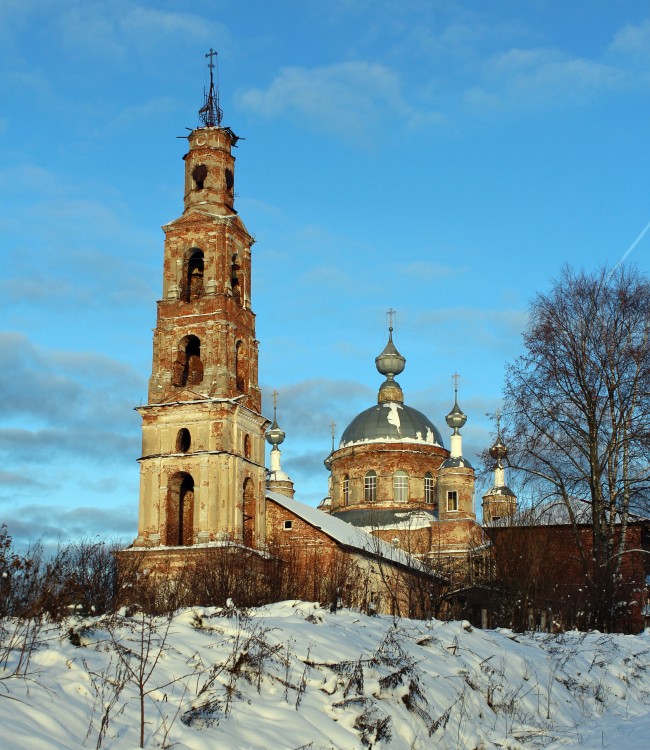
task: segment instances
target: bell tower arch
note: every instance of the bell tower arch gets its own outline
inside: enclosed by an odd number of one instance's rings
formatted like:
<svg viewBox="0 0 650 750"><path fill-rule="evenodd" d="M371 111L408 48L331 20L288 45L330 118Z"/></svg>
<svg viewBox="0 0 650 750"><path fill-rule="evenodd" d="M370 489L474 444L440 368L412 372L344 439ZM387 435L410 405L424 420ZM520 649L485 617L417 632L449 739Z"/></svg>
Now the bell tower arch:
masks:
<svg viewBox="0 0 650 750"><path fill-rule="evenodd" d="M265 543L264 512L264 443L266 427L270 424L261 414L261 394L258 382L258 347L250 291L252 239L234 206L235 148L239 139L229 127L223 126L218 90L214 83L215 51L208 52L210 80L199 115L200 125L188 134L188 150L184 157L183 215L165 226L162 298L157 304L157 319L153 337L153 357L147 404L136 409L143 416L139 524L136 546L187 546L230 538L257 547ZM242 488L246 486L246 508L242 502Z"/></svg>

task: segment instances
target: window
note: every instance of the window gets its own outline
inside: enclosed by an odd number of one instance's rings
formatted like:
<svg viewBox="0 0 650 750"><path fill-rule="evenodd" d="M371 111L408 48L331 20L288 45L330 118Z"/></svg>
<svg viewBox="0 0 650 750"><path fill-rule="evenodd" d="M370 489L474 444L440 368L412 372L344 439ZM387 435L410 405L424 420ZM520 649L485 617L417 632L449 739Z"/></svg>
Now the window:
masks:
<svg viewBox="0 0 650 750"><path fill-rule="evenodd" d="M202 296L203 292L204 264L204 253L199 249L195 249L192 253L187 262L187 277L185 283L185 297L186 301L195 300Z"/></svg>
<svg viewBox="0 0 650 750"><path fill-rule="evenodd" d="M458 511L458 496L457 491L447 491L447 511Z"/></svg>
<svg viewBox="0 0 650 750"><path fill-rule="evenodd" d="M192 171L192 177L194 181L196 190L203 190L206 177L208 173L207 167L203 164L197 164Z"/></svg>
<svg viewBox="0 0 650 750"><path fill-rule="evenodd" d="M397 502L407 502L408 498L408 476L406 472L402 470L395 472L393 479L394 489L394 500Z"/></svg>
<svg viewBox="0 0 650 750"><path fill-rule="evenodd" d="M366 473L364 480L364 502L373 502L376 500L377 476L375 472L371 470Z"/></svg>
<svg viewBox="0 0 650 750"><path fill-rule="evenodd" d="M284 530L292 530L293 525L293 521L291 520L284 520L283 525Z"/></svg>
<svg viewBox="0 0 650 750"><path fill-rule="evenodd" d="M235 363L236 383L236 387L239 392L244 392L245 388L245 349L243 341L239 340L236 344L235 349Z"/></svg>
<svg viewBox="0 0 650 750"><path fill-rule="evenodd" d="M189 430L183 427L177 434L176 445L176 453L186 453L190 450L191 444L191 436Z"/></svg>
<svg viewBox="0 0 650 750"><path fill-rule="evenodd" d="M178 347L177 357L173 370L173 377L172 384L176 386L196 385L201 383L203 379L203 364L201 360L200 345L200 341L195 335L189 335L180 340Z"/></svg>
<svg viewBox="0 0 650 750"><path fill-rule="evenodd" d="M349 479L348 475L345 475L342 481L341 488L341 500L342 504L347 506L349 503Z"/></svg>
<svg viewBox="0 0 650 750"><path fill-rule="evenodd" d="M435 500L434 491L434 482L431 473L427 473L424 478L424 497L425 503L429 504L433 504Z"/></svg>
<svg viewBox="0 0 650 750"><path fill-rule="evenodd" d="M244 438L244 457L250 459L251 457L251 440L250 435L246 434Z"/></svg>

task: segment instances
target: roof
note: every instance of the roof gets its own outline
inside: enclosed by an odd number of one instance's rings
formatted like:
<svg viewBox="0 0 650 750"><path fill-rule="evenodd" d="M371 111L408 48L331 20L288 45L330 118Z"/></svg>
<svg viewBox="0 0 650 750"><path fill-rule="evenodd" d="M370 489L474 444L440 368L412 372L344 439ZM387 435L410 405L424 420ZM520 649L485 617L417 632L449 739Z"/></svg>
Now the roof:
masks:
<svg viewBox="0 0 650 750"><path fill-rule="evenodd" d="M434 576L439 576L409 554L358 528L353 525L287 496L267 490L266 497L276 503L324 533L339 544L358 550L360 553L378 558L388 559L392 562L411 569Z"/></svg>
<svg viewBox="0 0 650 750"><path fill-rule="evenodd" d="M458 456L456 457L449 457L441 464L440 469L462 468L473 469L472 465L467 459L462 456Z"/></svg>
<svg viewBox="0 0 650 750"><path fill-rule="evenodd" d="M412 442L439 446L444 447L440 432L426 416L417 410L404 404L394 401L378 403L356 416L344 431L340 441L340 448L370 442Z"/></svg>
<svg viewBox="0 0 650 750"><path fill-rule="evenodd" d="M431 523L438 520L437 512L420 509L394 509L366 508L346 510L332 514L335 517L355 526L370 530L377 529L411 530L430 527Z"/></svg>

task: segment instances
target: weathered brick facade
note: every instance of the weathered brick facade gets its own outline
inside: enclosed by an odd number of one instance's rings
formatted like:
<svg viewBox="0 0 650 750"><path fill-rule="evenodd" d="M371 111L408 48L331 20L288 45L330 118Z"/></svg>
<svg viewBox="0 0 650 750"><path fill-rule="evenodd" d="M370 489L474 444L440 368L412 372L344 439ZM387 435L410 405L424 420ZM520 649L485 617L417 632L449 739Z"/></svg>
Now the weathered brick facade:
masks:
<svg viewBox="0 0 650 750"><path fill-rule="evenodd" d="M143 418L139 523L136 546L189 545L228 538L256 546L265 545L264 487L264 431L269 422L260 414L261 395L258 383L258 347L250 296L252 239L234 208L234 158L231 151L237 139L229 128L215 127L198 128L188 135L189 150L185 157L184 215L164 227L163 297L158 303L148 404L137 409Z"/></svg>

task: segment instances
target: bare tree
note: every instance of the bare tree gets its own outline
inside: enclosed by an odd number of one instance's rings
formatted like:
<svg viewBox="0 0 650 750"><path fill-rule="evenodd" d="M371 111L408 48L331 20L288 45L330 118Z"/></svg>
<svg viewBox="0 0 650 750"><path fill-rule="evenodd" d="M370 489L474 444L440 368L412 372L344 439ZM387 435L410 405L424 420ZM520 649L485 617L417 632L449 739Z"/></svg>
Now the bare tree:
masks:
<svg viewBox="0 0 650 750"><path fill-rule="evenodd" d="M574 541L581 562L585 583L590 589L591 626L611 629L616 619L617 584L626 547L626 532L630 512L647 506L650 492L650 282L637 271L623 267L594 273L576 272L566 267L548 294L539 294L532 303L529 323L524 335L525 353L507 368L505 391L505 419L511 466L524 471L528 482L536 485L546 500L561 501L574 531ZM579 531L581 522L590 524L591 534L586 536Z"/></svg>

